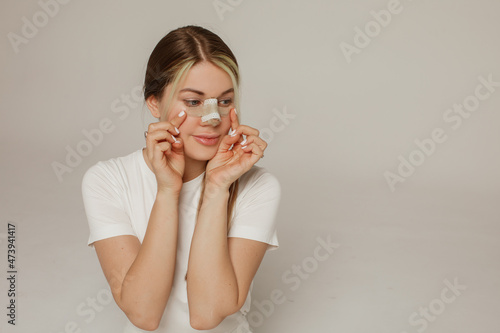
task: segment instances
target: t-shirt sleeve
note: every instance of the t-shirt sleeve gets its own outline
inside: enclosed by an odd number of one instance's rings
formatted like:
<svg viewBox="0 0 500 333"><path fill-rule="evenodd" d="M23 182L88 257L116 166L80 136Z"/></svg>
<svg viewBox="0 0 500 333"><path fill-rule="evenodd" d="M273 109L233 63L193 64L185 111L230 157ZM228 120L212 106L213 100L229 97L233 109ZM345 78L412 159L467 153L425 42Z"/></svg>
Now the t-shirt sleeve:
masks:
<svg viewBox="0 0 500 333"><path fill-rule="evenodd" d="M90 233L87 245L92 247L95 241L121 235L135 235L129 216L125 211L121 193L121 188L112 173L102 165L98 163L87 170L82 180L82 194L84 206L88 222Z"/></svg>
<svg viewBox="0 0 500 333"><path fill-rule="evenodd" d="M281 189L278 179L273 175L266 171L251 177L246 184L244 189L237 197L232 223L227 237L239 237L263 242L268 244L267 250L276 250L279 246L277 232L277 221L276 217L278 210L281 194Z"/></svg>

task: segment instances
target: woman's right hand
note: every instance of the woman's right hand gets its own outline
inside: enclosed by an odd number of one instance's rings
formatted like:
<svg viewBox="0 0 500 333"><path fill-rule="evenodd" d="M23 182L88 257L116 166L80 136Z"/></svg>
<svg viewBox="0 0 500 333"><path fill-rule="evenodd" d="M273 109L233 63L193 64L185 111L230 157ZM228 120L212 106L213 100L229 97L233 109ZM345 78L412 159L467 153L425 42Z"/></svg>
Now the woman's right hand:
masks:
<svg viewBox="0 0 500 333"><path fill-rule="evenodd" d="M163 190L169 190L180 191L182 186L185 163L184 157L183 144L182 140L177 137L179 133L178 128L186 118L186 113L182 111L170 121L162 121L149 124L146 139L146 148L149 161L157 180L158 191Z"/></svg>

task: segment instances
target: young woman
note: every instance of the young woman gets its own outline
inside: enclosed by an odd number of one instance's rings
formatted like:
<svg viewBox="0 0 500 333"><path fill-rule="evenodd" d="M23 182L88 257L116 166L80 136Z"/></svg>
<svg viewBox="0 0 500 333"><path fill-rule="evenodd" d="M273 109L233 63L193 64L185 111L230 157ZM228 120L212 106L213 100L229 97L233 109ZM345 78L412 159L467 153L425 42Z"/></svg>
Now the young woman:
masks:
<svg viewBox="0 0 500 333"><path fill-rule="evenodd" d="M148 62L144 88L144 97L149 110L159 121L149 125L146 135L146 147L123 157L98 162L85 173L82 183L83 200L90 230L88 245L94 247L116 303L129 319L124 332L150 331L179 333L206 330L210 332L251 332L246 317L250 307L250 296L254 277L266 251L278 248L275 219L280 199L280 185L276 178L263 168L254 165L263 155L267 145L259 136L258 130L239 123L239 76L237 62L229 47L215 34L201 27L187 26L170 32L155 47Z"/></svg>

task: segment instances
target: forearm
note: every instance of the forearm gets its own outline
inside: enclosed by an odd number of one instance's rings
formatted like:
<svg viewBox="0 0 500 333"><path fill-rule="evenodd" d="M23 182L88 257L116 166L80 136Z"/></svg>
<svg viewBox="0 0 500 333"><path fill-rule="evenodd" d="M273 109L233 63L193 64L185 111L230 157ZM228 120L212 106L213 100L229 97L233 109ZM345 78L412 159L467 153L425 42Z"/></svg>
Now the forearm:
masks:
<svg viewBox="0 0 500 333"><path fill-rule="evenodd" d="M158 192L151 213L144 239L137 256L126 275L123 282L120 297L120 306L129 317L133 317L138 322L159 322L162 316L171 291L174 275L176 259L178 224L178 192Z"/></svg>
<svg viewBox="0 0 500 333"><path fill-rule="evenodd" d="M187 289L190 315L205 323L218 323L225 317L235 311L238 298L238 289L237 282L228 251L227 230L227 208L229 193L228 189L216 189L206 188L192 240L188 266L187 281Z"/></svg>

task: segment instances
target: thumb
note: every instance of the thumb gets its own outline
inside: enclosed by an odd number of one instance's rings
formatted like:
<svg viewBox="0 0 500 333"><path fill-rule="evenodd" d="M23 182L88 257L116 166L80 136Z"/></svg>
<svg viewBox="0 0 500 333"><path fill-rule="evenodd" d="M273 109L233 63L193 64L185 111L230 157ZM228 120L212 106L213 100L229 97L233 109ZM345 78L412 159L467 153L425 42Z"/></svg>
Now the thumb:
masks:
<svg viewBox="0 0 500 333"><path fill-rule="evenodd" d="M183 142L181 138L177 137L175 137L176 141L171 144L171 148L172 152L176 153L177 154L183 155L184 154L183 147Z"/></svg>

